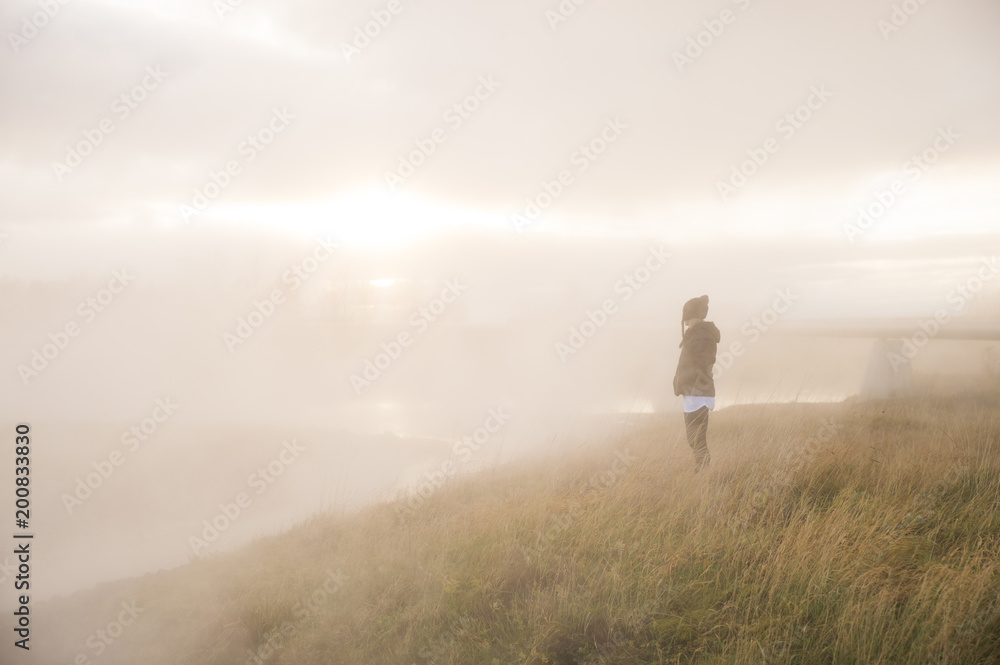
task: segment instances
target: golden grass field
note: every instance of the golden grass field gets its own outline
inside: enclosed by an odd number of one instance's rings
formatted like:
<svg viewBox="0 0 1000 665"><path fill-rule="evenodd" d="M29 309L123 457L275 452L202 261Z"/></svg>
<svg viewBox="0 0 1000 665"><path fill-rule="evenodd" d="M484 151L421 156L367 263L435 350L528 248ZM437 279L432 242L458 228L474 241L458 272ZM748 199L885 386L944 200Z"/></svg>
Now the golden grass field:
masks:
<svg viewBox="0 0 1000 665"><path fill-rule="evenodd" d="M679 414L656 415L607 448L545 468L524 463L452 480L402 520L394 504L376 506L352 515L325 515L231 553L198 560L179 569L108 585L39 606L36 615L40 662L70 664L79 652L95 663L214 665L261 662L275 665L593 663L1000 663L1000 388L947 396L933 394L872 403L737 406L713 413L708 436L714 465L696 476ZM135 600L144 612L99 658L86 644L89 635L112 619L123 601Z"/></svg>

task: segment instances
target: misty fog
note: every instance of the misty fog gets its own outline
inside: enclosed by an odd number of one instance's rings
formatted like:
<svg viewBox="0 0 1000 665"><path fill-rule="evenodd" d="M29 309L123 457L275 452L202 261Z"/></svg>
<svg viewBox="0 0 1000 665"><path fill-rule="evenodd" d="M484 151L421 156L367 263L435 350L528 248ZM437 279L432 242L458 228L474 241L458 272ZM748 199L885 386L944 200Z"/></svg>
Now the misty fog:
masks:
<svg viewBox="0 0 1000 665"><path fill-rule="evenodd" d="M720 334L717 407L770 402L835 402L858 397L876 338L793 334L785 325L904 321L915 326L944 309L954 325L1000 323L998 150L997 7L984 2L930 3L897 33L879 34L891 3L844 2L807 8L791 3L577 3L574 15L551 18L559 3L407 3L386 30L348 59L344 51L379 3L244 3L219 17L209 2L74 0L34 37L11 41L0 61L0 274L3 432L32 423L37 601L228 551L325 511L346 512L412 495L447 463L463 475L521 459L550 465L650 422L682 417L672 386L685 300L707 293ZM911 365L919 376L943 382L998 373L998 342L930 339ZM725 6L738 18L693 58L687 43ZM242 491L253 503L209 543L205 528ZM0 8L0 25L16 34L38 6L19 0ZM856 227L901 177L907 190L862 227ZM8 553L0 556L1 607L14 603ZM0 455L0 486L13 476L14 457Z"/></svg>

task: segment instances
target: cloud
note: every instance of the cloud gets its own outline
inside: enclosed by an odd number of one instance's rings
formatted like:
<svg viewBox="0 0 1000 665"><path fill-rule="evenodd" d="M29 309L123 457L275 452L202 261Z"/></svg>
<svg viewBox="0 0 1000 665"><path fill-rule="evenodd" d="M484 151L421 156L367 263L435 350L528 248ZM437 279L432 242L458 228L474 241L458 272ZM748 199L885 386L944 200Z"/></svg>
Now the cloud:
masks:
<svg viewBox="0 0 1000 665"><path fill-rule="evenodd" d="M183 202L208 174L232 159L240 142L264 123L274 107L287 107L299 116L295 127L224 194L230 204L325 198L383 184L385 172L486 74L500 79L504 86L406 185L412 194L490 210L515 210L612 116L625 117L633 128L587 176L586 184L560 202L560 211L635 222L643 210L690 202L713 204L717 182L818 85L827 85L835 97L823 112L782 149L751 184L757 194L817 184L833 197L874 173L897 167L945 122L971 138L948 159L969 165L997 163L998 48L987 28L1000 10L971 1L927 6L888 42L880 37L875 23L892 9L856 1L802 9L791 2L672 7L652 2L620 4L590 0L553 30L545 13L559 4L518 1L489 7L451 1L431 4L401 0L402 11L349 63L341 50L384 4L297 2L276 6L244 1L220 19L208 2L130 3L73 0L19 53L0 58L0 74L12 93L0 112L0 168L8 184L0 201L0 214L11 220L82 219L137 214L151 204ZM53 163L111 112L112 103L136 84L147 66L162 66L170 77L62 184L53 176ZM725 8L737 18L681 73L672 59ZM13 31L38 5L20 1L3 10L0 26Z"/></svg>

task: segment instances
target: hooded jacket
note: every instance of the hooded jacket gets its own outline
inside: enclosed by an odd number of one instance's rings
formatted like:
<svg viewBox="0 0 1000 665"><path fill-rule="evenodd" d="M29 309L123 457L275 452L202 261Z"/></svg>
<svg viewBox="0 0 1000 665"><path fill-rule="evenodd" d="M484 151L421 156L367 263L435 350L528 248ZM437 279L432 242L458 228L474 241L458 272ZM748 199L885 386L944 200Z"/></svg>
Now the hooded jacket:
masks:
<svg viewBox="0 0 1000 665"><path fill-rule="evenodd" d="M716 360L717 346L721 338L719 330L713 322L701 321L686 329L681 344L681 351L673 383L675 395L703 396L715 397L715 388L712 373Z"/></svg>

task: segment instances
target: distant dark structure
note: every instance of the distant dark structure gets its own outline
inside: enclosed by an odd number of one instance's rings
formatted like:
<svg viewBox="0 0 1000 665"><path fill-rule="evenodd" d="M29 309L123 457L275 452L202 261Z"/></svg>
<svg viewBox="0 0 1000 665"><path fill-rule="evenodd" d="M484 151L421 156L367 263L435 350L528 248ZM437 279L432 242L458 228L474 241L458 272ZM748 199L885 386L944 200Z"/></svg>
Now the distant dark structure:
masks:
<svg viewBox="0 0 1000 665"><path fill-rule="evenodd" d="M974 340L983 341L1000 340L1000 325L976 322L938 321L930 319L915 320L800 321L787 323L776 329L777 333L792 336L809 336L843 338L871 338L875 340L859 395L862 400L880 399L907 394L912 388L912 365L910 361L931 339L948 340Z"/></svg>

